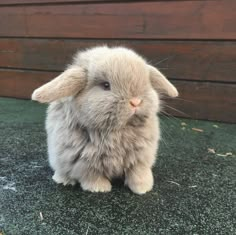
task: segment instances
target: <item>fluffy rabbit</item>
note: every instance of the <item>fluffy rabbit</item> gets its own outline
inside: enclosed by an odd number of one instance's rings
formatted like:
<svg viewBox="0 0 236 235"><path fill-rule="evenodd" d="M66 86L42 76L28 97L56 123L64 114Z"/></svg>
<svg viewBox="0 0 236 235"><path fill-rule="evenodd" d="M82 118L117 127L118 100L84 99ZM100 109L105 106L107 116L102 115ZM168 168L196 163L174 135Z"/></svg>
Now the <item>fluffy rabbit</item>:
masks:
<svg viewBox="0 0 236 235"><path fill-rule="evenodd" d="M153 180L152 167L154 163L160 135L159 122L156 114L160 107L160 93L164 93L172 97L176 97L178 93L175 87L155 68L150 65L132 50L120 47L111 48L105 47L97 47L80 52L76 55L72 64L60 75L48 83L35 90L31 99L44 103L50 103L47 113L46 124L49 160L51 166L54 171L53 180L57 183L74 185L78 181L83 189L94 192L107 192L111 190L111 178L125 176L125 183L134 193L143 194L151 190L153 186Z"/></svg>

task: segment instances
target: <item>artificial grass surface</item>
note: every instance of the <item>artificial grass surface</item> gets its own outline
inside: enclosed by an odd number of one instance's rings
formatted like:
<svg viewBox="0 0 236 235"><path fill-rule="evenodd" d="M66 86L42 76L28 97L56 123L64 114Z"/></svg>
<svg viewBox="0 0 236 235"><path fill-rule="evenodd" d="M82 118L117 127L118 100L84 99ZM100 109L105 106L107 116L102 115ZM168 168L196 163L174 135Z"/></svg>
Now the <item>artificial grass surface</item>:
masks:
<svg viewBox="0 0 236 235"><path fill-rule="evenodd" d="M163 138L160 145L159 156L154 168L155 184L153 191L142 196L135 195L119 181L114 182L112 192L107 194L83 192L79 186L67 187L55 184L51 179L52 173L47 162L46 135L44 130L45 106L29 101L1 98L0 103L0 231L8 235L29 235L40 234L44 235L107 234L166 234L170 235L179 234L236 234L236 209L235 205L236 193L236 125L192 120L169 118L162 118L161 123ZM230 152L234 155L225 157L216 155ZM191 127L200 128L203 132L192 131ZM209 148L215 149L216 154L207 152ZM187 123L184 127L182 122Z"/></svg>

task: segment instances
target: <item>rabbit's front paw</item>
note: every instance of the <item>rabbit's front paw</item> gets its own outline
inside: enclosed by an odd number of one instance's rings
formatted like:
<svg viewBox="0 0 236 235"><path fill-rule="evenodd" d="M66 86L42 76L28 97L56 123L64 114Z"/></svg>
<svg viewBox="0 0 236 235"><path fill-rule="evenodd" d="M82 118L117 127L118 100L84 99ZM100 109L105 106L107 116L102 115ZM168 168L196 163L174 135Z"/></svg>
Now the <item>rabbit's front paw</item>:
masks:
<svg viewBox="0 0 236 235"><path fill-rule="evenodd" d="M55 182L58 184L63 184L64 186L68 185L72 185L72 186L76 184L76 181L72 179L67 178L69 177L64 177L59 174L55 172L53 176L52 177L52 178L54 181Z"/></svg>
<svg viewBox="0 0 236 235"><path fill-rule="evenodd" d="M110 181L104 177L97 177L97 178L92 180L90 179L84 180L81 184L82 189L86 191L97 192L110 192L112 187Z"/></svg>
<svg viewBox="0 0 236 235"><path fill-rule="evenodd" d="M138 171L134 170L129 172L126 177L125 183L131 190L132 191L137 194L144 194L147 192L151 191L153 186L153 177L151 169L142 169L143 171L144 172L137 170Z"/></svg>

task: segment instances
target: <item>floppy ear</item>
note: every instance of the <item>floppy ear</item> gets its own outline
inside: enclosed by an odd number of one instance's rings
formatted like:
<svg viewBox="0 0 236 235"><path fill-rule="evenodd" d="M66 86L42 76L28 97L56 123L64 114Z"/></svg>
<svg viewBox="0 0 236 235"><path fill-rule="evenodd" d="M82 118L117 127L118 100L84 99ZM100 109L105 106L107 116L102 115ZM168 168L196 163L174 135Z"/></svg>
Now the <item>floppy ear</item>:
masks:
<svg viewBox="0 0 236 235"><path fill-rule="evenodd" d="M82 68L78 67L79 68L70 68L65 71L57 77L51 81L45 84L34 91L32 95L32 100L34 100L43 103L48 103L64 97L70 96L74 95L85 87L86 83L86 78L84 70Z"/></svg>
<svg viewBox="0 0 236 235"><path fill-rule="evenodd" d="M171 97L176 97L178 96L178 92L176 88L169 82L165 76L154 67L150 65L148 65L149 70L150 74L150 77L151 83L154 89L159 93L164 93Z"/></svg>

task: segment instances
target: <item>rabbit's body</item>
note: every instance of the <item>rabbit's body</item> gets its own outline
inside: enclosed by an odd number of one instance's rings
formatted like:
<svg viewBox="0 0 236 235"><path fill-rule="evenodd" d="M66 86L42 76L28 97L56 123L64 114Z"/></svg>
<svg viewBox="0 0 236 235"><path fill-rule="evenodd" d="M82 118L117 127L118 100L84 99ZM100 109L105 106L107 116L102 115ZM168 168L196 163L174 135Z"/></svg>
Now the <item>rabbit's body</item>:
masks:
<svg viewBox="0 0 236 235"><path fill-rule="evenodd" d="M103 175L110 180L113 178L125 175L125 171L130 169L138 163L140 163L150 169L155 161L155 156L157 149L159 137L159 122L155 114L149 117L143 117L143 119L135 118L121 130L111 130L107 129L103 131L92 130L81 127L79 122L73 115L73 103L71 99L58 102L54 102L49 106L46 127L48 138L48 147L49 161L52 168L56 173L54 178L58 183L69 184L73 184L85 178L89 179L94 176ZM88 188L92 191L107 191L110 187L104 189L96 187L96 189ZM152 186L152 179L149 185ZM83 187L89 187L87 184Z"/></svg>
<svg viewBox="0 0 236 235"><path fill-rule="evenodd" d="M115 177L125 176L125 182L134 193L142 194L151 190L153 186L153 177L151 169L154 163L160 135L159 122L156 114L160 108L159 92L164 92L173 97L178 94L174 86L155 68L147 64L145 60L132 51L124 48L117 48L99 47L78 54L75 58L74 63L61 75L35 91L32 98L41 102L51 102L48 111L46 126L48 138L48 151L50 165L55 172L53 178L57 183L70 184L80 183L83 189L96 192L104 192L112 190L110 180Z"/></svg>

